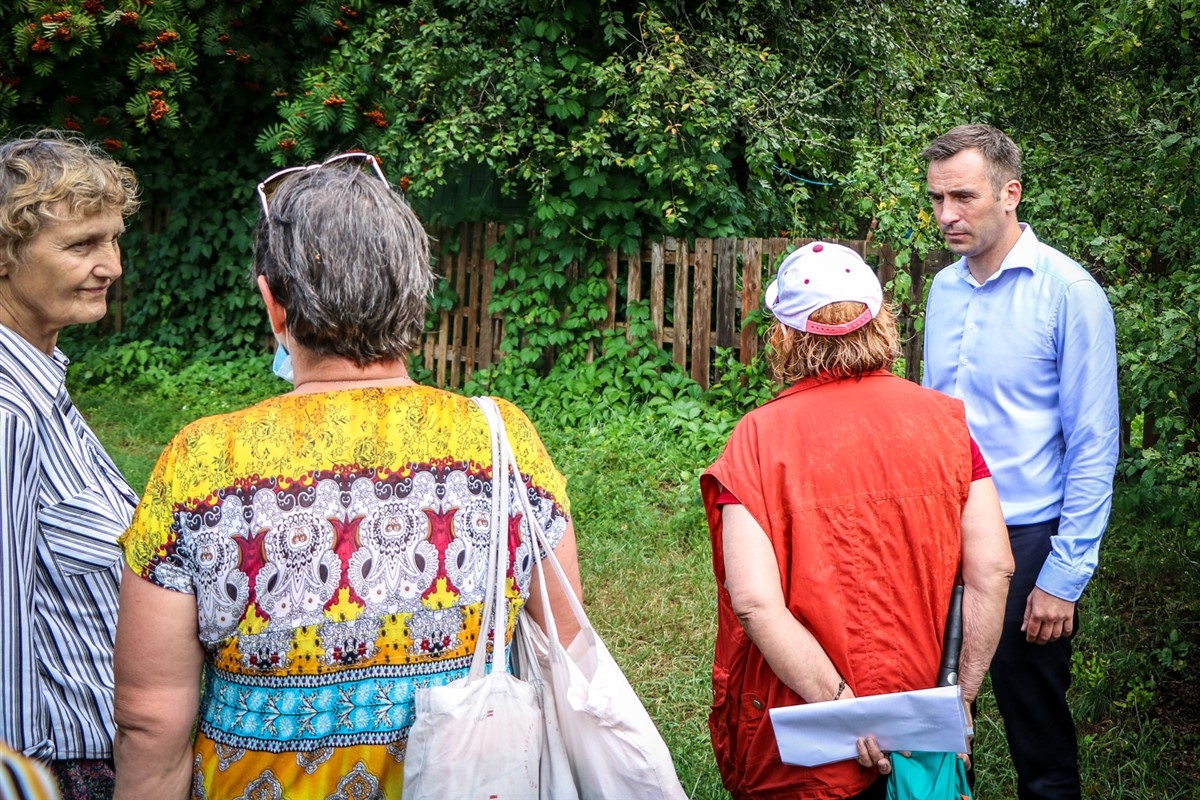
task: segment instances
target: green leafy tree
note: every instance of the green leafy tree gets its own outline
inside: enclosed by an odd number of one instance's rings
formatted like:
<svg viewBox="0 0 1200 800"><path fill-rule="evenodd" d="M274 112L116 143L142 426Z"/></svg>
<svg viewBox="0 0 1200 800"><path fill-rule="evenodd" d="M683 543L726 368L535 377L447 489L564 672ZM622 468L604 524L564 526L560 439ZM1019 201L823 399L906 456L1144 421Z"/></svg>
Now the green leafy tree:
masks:
<svg viewBox="0 0 1200 800"><path fill-rule="evenodd" d="M304 88L280 105L282 120L264 129L257 146L280 164L315 157L332 131L353 131L365 147L384 155L390 170L430 222L449 227L463 220L502 217L510 224L495 253L508 267L494 302L506 314L509 357L500 367L531 377L554 365L573 369L598 342L594 316L603 291L599 253L608 248L630 251L644 235L713 236L792 233L853 238L866 234L871 217L859 207L880 171L858 145L869 140L873 152L898 151L892 127L903 118L903 98L932 92L931 81L952 67L951 46L965 26L963 13L927 2L899 10L887 3L773 2L545 2L421 0L398 7L377 7L344 47L305 75ZM487 203L470 202L454 190L461 185L477 188ZM946 54L925 65L918 49ZM367 110L357 117L343 115L349 106Z"/></svg>
<svg viewBox="0 0 1200 800"><path fill-rule="evenodd" d="M1029 168L1027 212L1048 238L1096 269L1107 284L1117 319L1124 414L1133 434L1123 472L1135 490L1127 495L1153 517L1200 535L1195 519L1200 507L1200 458L1197 435L1200 430L1200 381L1195 374L1200 338L1200 162L1195 99L1200 77L1193 35L1200 2L1148 3L1124 2L1033 4L1035 24L1018 24L1010 30L1027 59L1001 109L1015 130L1039 131L1025 140Z"/></svg>
<svg viewBox="0 0 1200 800"><path fill-rule="evenodd" d="M362 16L363 0L79 0L25 0L0 6L0 84L0 135L10 136L46 128L64 129L94 141L136 170L143 188L144 210L126 238L126 296L121 319L126 337L191 348L238 348L262 342L266 329L246 282L250 248L250 228L257 211L253 187L271 168L270 160L252 148L255 133L297 86L296 75L341 46Z"/></svg>
<svg viewBox="0 0 1200 800"><path fill-rule="evenodd" d="M257 342L266 332L245 280L256 183L269 169L357 146L377 152L428 223L448 230L463 220L500 219L508 225L493 254L507 266L493 295L510 333L502 375L484 375L518 390L549 370L603 369L631 358L621 343L594 331L604 291L600 253L652 236L801 235L874 239L892 245L899 267L941 245L925 203L920 147L954 123L989 120L1011 132L1027 153L1025 214L1043 237L1099 270L1114 299L1121 338L1123 394L1136 445L1129 473L1158 485L1194 485L1200 393L1192 375L1196 319L1161 311L1188 308L1200 292L1195 57L1192 28L1200 3L966 1L846 4L813 0L643 0L417 0L404 4L317 0L23 0L0 9L0 134L52 127L75 131L135 166L145 187L145 210L128 243L128 297L121 319L129 335L179 347L241 347ZM901 272L892 290L919 324L921 301ZM662 375L667 366L636 349ZM636 308L628 324L644 330Z"/></svg>

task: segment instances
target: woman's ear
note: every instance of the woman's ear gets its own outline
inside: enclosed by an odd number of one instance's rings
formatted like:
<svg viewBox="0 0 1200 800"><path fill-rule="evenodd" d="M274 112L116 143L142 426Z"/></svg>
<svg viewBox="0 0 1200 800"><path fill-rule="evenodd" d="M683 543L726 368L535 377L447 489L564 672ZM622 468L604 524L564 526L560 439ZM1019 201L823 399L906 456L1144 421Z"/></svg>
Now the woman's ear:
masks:
<svg viewBox="0 0 1200 800"><path fill-rule="evenodd" d="M259 275L256 280L261 295L263 299L274 334L278 337L283 337L286 329L286 310L274 297L269 287L265 276Z"/></svg>

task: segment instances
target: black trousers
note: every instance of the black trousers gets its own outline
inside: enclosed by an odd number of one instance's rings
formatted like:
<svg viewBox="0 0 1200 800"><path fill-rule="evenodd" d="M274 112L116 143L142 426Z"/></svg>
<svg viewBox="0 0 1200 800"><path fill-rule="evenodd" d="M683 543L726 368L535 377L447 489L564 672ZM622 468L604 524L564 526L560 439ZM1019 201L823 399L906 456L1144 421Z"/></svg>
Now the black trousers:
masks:
<svg viewBox="0 0 1200 800"><path fill-rule="evenodd" d="M1058 519L1043 523L1008 527L1016 567L1010 587L1002 636L990 670L994 695L1004 723L1010 751L1018 777L1018 799L1023 800L1079 800L1081 796L1076 730L1066 698L1071 679L1071 639L1066 637L1044 645L1027 643L1021 628L1027 600L1050 549L1051 537L1057 533ZM1074 630L1078 630L1078 614L1076 610Z"/></svg>
<svg viewBox="0 0 1200 800"><path fill-rule="evenodd" d="M849 800L886 800L888 780L886 777L878 777L874 783L861 793L847 799Z"/></svg>

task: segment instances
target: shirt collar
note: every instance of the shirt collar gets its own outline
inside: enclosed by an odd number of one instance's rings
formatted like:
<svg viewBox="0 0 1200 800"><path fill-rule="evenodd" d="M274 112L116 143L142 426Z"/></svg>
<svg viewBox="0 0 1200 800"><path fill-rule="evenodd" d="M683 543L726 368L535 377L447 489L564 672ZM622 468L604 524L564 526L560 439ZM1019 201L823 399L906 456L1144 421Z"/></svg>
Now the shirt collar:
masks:
<svg viewBox="0 0 1200 800"><path fill-rule="evenodd" d="M1038 240L1032 228L1028 223L1019 222L1022 233L1018 240L1013 246L1003 260L998 270L990 276L985 283L996 280L1007 270L1018 269L1025 269L1033 273L1037 262L1038 248ZM969 271L967 258L963 257L957 264L956 273L961 279L973 285L979 285Z"/></svg>
<svg viewBox="0 0 1200 800"><path fill-rule="evenodd" d="M0 323L0 352L10 356L5 360L14 380L22 386L31 389L36 388L46 403L52 403L65 384L66 370L70 360L56 346L52 356L41 351L15 332Z"/></svg>

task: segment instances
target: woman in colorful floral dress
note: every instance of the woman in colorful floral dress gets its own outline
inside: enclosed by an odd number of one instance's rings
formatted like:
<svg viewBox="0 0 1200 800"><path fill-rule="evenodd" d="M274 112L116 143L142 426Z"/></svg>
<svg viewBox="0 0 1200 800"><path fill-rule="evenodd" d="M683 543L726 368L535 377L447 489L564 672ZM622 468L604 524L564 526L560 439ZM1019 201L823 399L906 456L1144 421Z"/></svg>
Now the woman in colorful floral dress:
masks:
<svg viewBox="0 0 1200 800"><path fill-rule="evenodd" d="M127 560L117 637L117 798L399 798L415 688L443 684L465 675L480 628L490 526L491 456L487 421L468 398L416 384L407 374L405 359L420 340L433 281L426 233L369 154L345 154L319 165L283 171L258 186L263 214L256 231L255 274L274 333L290 359L295 390L242 411L200 420L182 430L164 451L123 543ZM535 510L579 592L575 541L564 484L528 419L513 405L500 401L510 440L527 481ZM516 514L508 525L511 550L508 593L512 607L541 617L538 580L532 576L527 524ZM572 619L556 581L545 587L561 621Z"/></svg>

